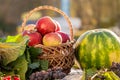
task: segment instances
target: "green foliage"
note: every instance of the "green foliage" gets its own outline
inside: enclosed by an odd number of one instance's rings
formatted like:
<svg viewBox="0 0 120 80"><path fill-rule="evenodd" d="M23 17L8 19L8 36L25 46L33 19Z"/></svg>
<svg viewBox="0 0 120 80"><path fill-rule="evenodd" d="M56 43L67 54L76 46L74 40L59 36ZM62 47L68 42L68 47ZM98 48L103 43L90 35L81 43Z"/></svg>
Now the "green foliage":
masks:
<svg viewBox="0 0 120 80"><path fill-rule="evenodd" d="M36 61L30 64L29 67L29 68L33 69L37 69L38 68L40 70L47 70L48 68L48 61L46 60L39 60L37 61Z"/></svg>
<svg viewBox="0 0 120 80"><path fill-rule="evenodd" d="M0 72L6 75L11 75L11 76L16 74L20 75L21 80L25 80L28 79L28 78L31 74L32 73L35 71L43 70L47 70L48 68L48 61L46 60L40 60L38 59L38 55L40 55L42 51L42 49L40 48L31 47L27 46L28 40L29 38L26 36L23 37L21 34L19 34L15 36L7 36L7 38L3 39L1 37L0 42L0 66L1 70ZM0 75L2 75L1 73Z"/></svg>
<svg viewBox="0 0 120 80"><path fill-rule="evenodd" d="M26 47L25 53L26 59L28 63L28 66L31 62L30 53L29 54L28 47Z"/></svg>
<svg viewBox="0 0 120 80"><path fill-rule="evenodd" d="M38 58L38 54L39 56L42 52L42 50L43 49L39 48L30 47L29 49L31 61L33 63L29 64L31 65L31 69L34 69L39 68L39 70L47 70L48 68L48 61L46 60L39 60ZM33 65L34 65L34 66L33 67Z"/></svg>
<svg viewBox="0 0 120 80"><path fill-rule="evenodd" d="M4 38L0 38L0 42L5 42L7 40Z"/></svg>
<svg viewBox="0 0 120 80"><path fill-rule="evenodd" d="M21 80L25 80L25 74L27 70L28 66L28 61L27 63L26 59L24 54L23 56L19 57L16 61L11 64L11 65L14 64L15 65L13 69L15 70L13 71L18 70L17 73L18 74L21 76Z"/></svg>
<svg viewBox="0 0 120 80"><path fill-rule="evenodd" d="M0 70L0 77L4 75Z"/></svg>
<svg viewBox="0 0 120 80"><path fill-rule="evenodd" d="M27 80L25 78L25 74L27 70L28 66L28 64L25 58L25 55L20 56L19 58L16 58L18 59L8 64L7 67L10 67L12 69L10 70L9 71L5 69L1 71L6 75L12 75L10 76L16 75L14 74L20 75L21 80Z"/></svg>
<svg viewBox="0 0 120 80"><path fill-rule="evenodd" d="M29 47L29 49L28 49L30 53L30 56L31 60L35 60L37 57L37 56L41 54L41 48L39 48Z"/></svg>
<svg viewBox="0 0 120 80"><path fill-rule="evenodd" d="M40 60L40 66L41 70L47 70L48 68L48 60Z"/></svg>
<svg viewBox="0 0 120 80"><path fill-rule="evenodd" d="M97 73L97 69L93 68L89 69L84 69L83 73L82 80L92 80L90 78L96 74Z"/></svg>
<svg viewBox="0 0 120 80"><path fill-rule="evenodd" d="M6 41L4 42L12 43L16 43L19 44L17 43L24 45L26 45L29 39L29 37L28 36L24 36L23 38L22 34L17 34L19 35L11 36L7 36Z"/></svg>
<svg viewBox="0 0 120 80"><path fill-rule="evenodd" d="M40 48L31 47L27 47L25 52L27 61L28 61L28 69L26 74L26 78L29 79L29 76L34 72L42 70L47 70L48 68L48 61L46 60L42 60L38 59L38 55L40 55L42 51L42 49Z"/></svg>
<svg viewBox="0 0 120 80"><path fill-rule="evenodd" d="M23 55L26 48L26 43L28 40L28 38L17 35L17 39L15 35L13 38L13 36L6 39L7 42L0 42L0 54L2 58L2 62L5 66L6 65L11 62L16 60L19 56ZM19 37L19 41L18 39Z"/></svg>
<svg viewBox="0 0 120 80"><path fill-rule="evenodd" d="M34 69L39 68L40 64L39 62L34 62L30 64L29 67L29 68Z"/></svg>
<svg viewBox="0 0 120 80"><path fill-rule="evenodd" d="M98 70L93 68L89 69L84 70L82 77L82 80L116 80L120 80L120 78L112 71L110 71L106 69L102 69ZM103 79L103 78L104 78L105 79Z"/></svg>

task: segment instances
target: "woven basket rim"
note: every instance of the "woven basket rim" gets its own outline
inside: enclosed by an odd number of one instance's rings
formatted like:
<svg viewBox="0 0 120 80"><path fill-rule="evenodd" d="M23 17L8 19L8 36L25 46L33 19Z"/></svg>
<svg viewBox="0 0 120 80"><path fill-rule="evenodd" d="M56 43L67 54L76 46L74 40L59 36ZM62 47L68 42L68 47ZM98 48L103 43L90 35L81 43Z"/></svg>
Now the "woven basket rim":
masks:
<svg viewBox="0 0 120 80"><path fill-rule="evenodd" d="M58 47L61 46L67 45L70 44L74 44L75 42L75 40L71 40L71 41L57 45ZM57 46L46 46L42 44L38 44L34 46L35 48L40 47L49 48L52 47L50 48L55 47Z"/></svg>
<svg viewBox="0 0 120 80"><path fill-rule="evenodd" d="M52 6L45 5L43 6L39 6L29 11L25 17L24 19L23 17L21 28L22 28L22 32L23 32L26 25L27 21L32 14L37 11L42 10L51 10L57 12L62 15L67 22L69 26L68 25L69 29L70 37L71 42L73 39L74 41L73 32L72 24L68 16L61 10L57 8Z"/></svg>

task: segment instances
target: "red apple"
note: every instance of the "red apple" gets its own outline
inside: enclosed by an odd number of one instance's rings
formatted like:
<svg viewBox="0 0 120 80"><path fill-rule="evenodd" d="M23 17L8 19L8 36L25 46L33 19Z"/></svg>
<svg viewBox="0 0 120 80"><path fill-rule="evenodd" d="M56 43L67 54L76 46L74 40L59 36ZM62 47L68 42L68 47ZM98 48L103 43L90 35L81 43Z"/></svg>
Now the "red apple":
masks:
<svg viewBox="0 0 120 80"><path fill-rule="evenodd" d="M53 33L50 33L46 34L43 38L43 45L48 46L56 46L62 43L62 39L60 35L57 33L51 32Z"/></svg>
<svg viewBox="0 0 120 80"><path fill-rule="evenodd" d="M54 21L56 25L56 27L55 31L60 31L61 30L61 26L58 21L54 20Z"/></svg>
<svg viewBox="0 0 120 80"><path fill-rule="evenodd" d="M55 32L56 25L52 19L51 17L47 16L41 18L37 21L36 25L37 31L41 33L43 35L44 35L51 32Z"/></svg>
<svg viewBox="0 0 120 80"><path fill-rule="evenodd" d="M29 36L29 39L28 46L33 46L40 43L41 45L42 41L42 35L40 33L36 32L34 32L24 31L23 34L24 37L25 35Z"/></svg>
<svg viewBox="0 0 120 80"><path fill-rule="evenodd" d="M12 79L16 80L20 80L20 76L16 76L18 75L12 77L14 78Z"/></svg>
<svg viewBox="0 0 120 80"><path fill-rule="evenodd" d="M2 80L11 80L11 76L5 76L0 79Z"/></svg>
<svg viewBox="0 0 120 80"><path fill-rule="evenodd" d="M68 34L64 32L60 31L59 31L55 33L59 33L61 35L62 39L62 43L67 43L65 42L70 41L70 38Z"/></svg>

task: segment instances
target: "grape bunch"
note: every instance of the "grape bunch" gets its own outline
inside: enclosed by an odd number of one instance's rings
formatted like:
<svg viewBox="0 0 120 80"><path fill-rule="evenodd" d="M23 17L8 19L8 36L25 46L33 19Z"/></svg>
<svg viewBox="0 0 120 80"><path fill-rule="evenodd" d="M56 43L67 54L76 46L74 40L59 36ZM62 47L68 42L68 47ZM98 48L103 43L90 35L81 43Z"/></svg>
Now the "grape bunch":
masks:
<svg viewBox="0 0 120 80"><path fill-rule="evenodd" d="M44 70L35 72L30 75L29 79L32 80L51 80L60 79L64 78L67 74L62 71L62 68L51 68L53 69L49 69L46 71Z"/></svg>
<svg viewBox="0 0 120 80"><path fill-rule="evenodd" d="M111 67L110 70L111 70L117 75L120 77L120 63L117 63L113 62Z"/></svg>

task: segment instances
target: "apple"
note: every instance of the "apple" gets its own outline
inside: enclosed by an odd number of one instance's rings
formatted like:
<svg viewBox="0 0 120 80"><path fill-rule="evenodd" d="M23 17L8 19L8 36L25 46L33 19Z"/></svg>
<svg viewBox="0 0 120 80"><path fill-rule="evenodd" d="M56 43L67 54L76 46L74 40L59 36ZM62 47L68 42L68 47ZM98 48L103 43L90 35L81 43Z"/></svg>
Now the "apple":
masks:
<svg viewBox="0 0 120 80"><path fill-rule="evenodd" d="M42 42L42 35L40 33L36 32L34 32L24 31L23 34L23 36L27 36L25 35L29 36L28 46L33 46L37 44L41 44Z"/></svg>
<svg viewBox="0 0 120 80"><path fill-rule="evenodd" d="M11 80L11 76L4 76L0 78L2 79L0 80Z"/></svg>
<svg viewBox="0 0 120 80"><path fill-rule="evenodd" d="M60 31L61 30L61 26L58 21L54 20L54 21L56 25L56 27L55 31Z"/></svg>
<svg viewBox="0 0 120 80"><path fill-rule="evenodd" d="M60 31L57 31L59 32L55 32L61 35L62 39L62 43L67 43L65 42L70 41L70 38L68 34L64 32Z"/></svg>
<svg viewBox="0 0 120 80"><path fill-rule="evenodd" d="M29 24L25 26L24 29L26 31L36 31L35 27L36 29L36 25L34 24Z"/></svg>
<svg viewBox="0 0 120 80"><path fill-rule="evenodd" d="M48 46L56 46L62 43L62 39L60 35L57 33L52 32L47 34L43 37L43 45Z"/></svg>
<svg viewBox="0 0 120 80"><path fill-rule="evenodd" d="M47 16L40 18L36 23L36 27L38 32L42 34L44 36L46 34L51 32L55 32L56 26L56 24L55 24L53 19L51 17Z"/></svg>
<svg viewBox="0 0 120 80"><path fill-rule="evenodd" d="M12 77L14 78L12 79L16 80L20 80L20 76L16 76L18 75Z"/></svg>

